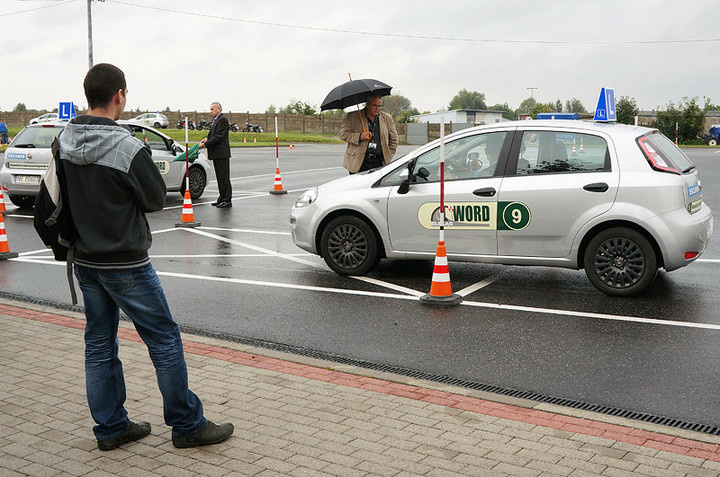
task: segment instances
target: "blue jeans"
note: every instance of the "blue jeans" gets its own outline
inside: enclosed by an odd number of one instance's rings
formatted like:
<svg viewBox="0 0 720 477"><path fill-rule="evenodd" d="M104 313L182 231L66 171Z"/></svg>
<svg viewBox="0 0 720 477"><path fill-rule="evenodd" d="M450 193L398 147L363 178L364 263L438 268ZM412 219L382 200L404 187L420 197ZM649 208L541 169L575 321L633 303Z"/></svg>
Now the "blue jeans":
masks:
<svg viewBox="0 0 720 477"><path fill-rule="evenodd" d="M102 440L118 436L127 430L130 424L124 405L126 393L122 364L118 356L119 345L117 336L120 308L131 319L138 333L146 345L156 371L157 382L163 399L165 424L172 426L173 437L190 434L200 429L206 424L201 401L188 387L187 371L179 329L172 316L159 280L152 265L148 264L139 268L102 270L75 265L75 273L84 297L86 321L85 336L85 366L87 399L93 419L97 424L94 428L96 439Z"/></svg>

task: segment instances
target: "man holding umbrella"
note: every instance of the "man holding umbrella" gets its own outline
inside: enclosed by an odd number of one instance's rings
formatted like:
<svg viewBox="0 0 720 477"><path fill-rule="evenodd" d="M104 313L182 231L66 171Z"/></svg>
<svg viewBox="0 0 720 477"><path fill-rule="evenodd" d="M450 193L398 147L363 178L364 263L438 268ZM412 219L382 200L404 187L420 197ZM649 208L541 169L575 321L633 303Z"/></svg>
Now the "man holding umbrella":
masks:
<svg viewBox="0 0 720 477"><path fill-rule="evenodd" d="M371 93L367 96L365 108L358 112L352 112L347 115L344 123L339 133L339 138L348 143L344 158L343 165L351 174L380 167L389 163L394 155L398 145L398 135L391 114L381 111L382 99L377 93Z"/></svg>

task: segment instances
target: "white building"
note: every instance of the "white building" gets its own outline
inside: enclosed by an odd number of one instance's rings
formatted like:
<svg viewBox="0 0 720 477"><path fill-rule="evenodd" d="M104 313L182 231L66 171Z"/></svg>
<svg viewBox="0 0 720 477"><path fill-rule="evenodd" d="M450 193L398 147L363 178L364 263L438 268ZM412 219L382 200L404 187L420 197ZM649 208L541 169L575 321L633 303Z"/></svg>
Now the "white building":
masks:
<svg viewBox="0 0 720 477"><path fill-rule="evenodd" d="M444 124L453 123L467 123L475 125L480 125L498 123L504 121L502 115L505 111L484 110L458 109L460 110L455 110L417 115L411 116L411 120L421 123L434 123L439 124L442 116Z"/></svg>

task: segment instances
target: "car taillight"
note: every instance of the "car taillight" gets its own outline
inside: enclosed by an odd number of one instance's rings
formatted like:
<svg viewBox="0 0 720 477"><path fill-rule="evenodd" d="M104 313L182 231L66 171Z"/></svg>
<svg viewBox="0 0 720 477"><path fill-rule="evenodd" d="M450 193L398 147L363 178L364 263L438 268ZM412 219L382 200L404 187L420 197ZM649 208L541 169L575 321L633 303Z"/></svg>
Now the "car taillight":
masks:
<svg viewBox="0 0 720 477"><path fill-rule="evenodd" d="M659 171L680 174L678 170L667 163L660 152L656 151L648 141L648 137L642 137L637 140L638 144L652 168Z"/></svg>
<svg viewBox="0 0 720 477"><path fill-rule="evenodd" d="M693 251L687 251L689 252L685 252L684 255L685 260L692 260L698 257L699 256L699 252Z"/></svg>

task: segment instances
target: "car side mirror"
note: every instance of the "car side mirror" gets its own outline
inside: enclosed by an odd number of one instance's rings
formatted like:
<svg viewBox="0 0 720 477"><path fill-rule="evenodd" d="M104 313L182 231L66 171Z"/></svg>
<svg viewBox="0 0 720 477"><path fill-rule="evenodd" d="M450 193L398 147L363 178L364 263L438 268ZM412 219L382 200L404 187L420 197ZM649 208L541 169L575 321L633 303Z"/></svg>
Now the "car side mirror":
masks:
<svg viewBox="0 0 720 477"><path fill-rule="evenodd" d="M400 172L399 177L402 182L398 189L398 194L405 194L409 191L410 179L410 171L408 167Z"/></svg>

